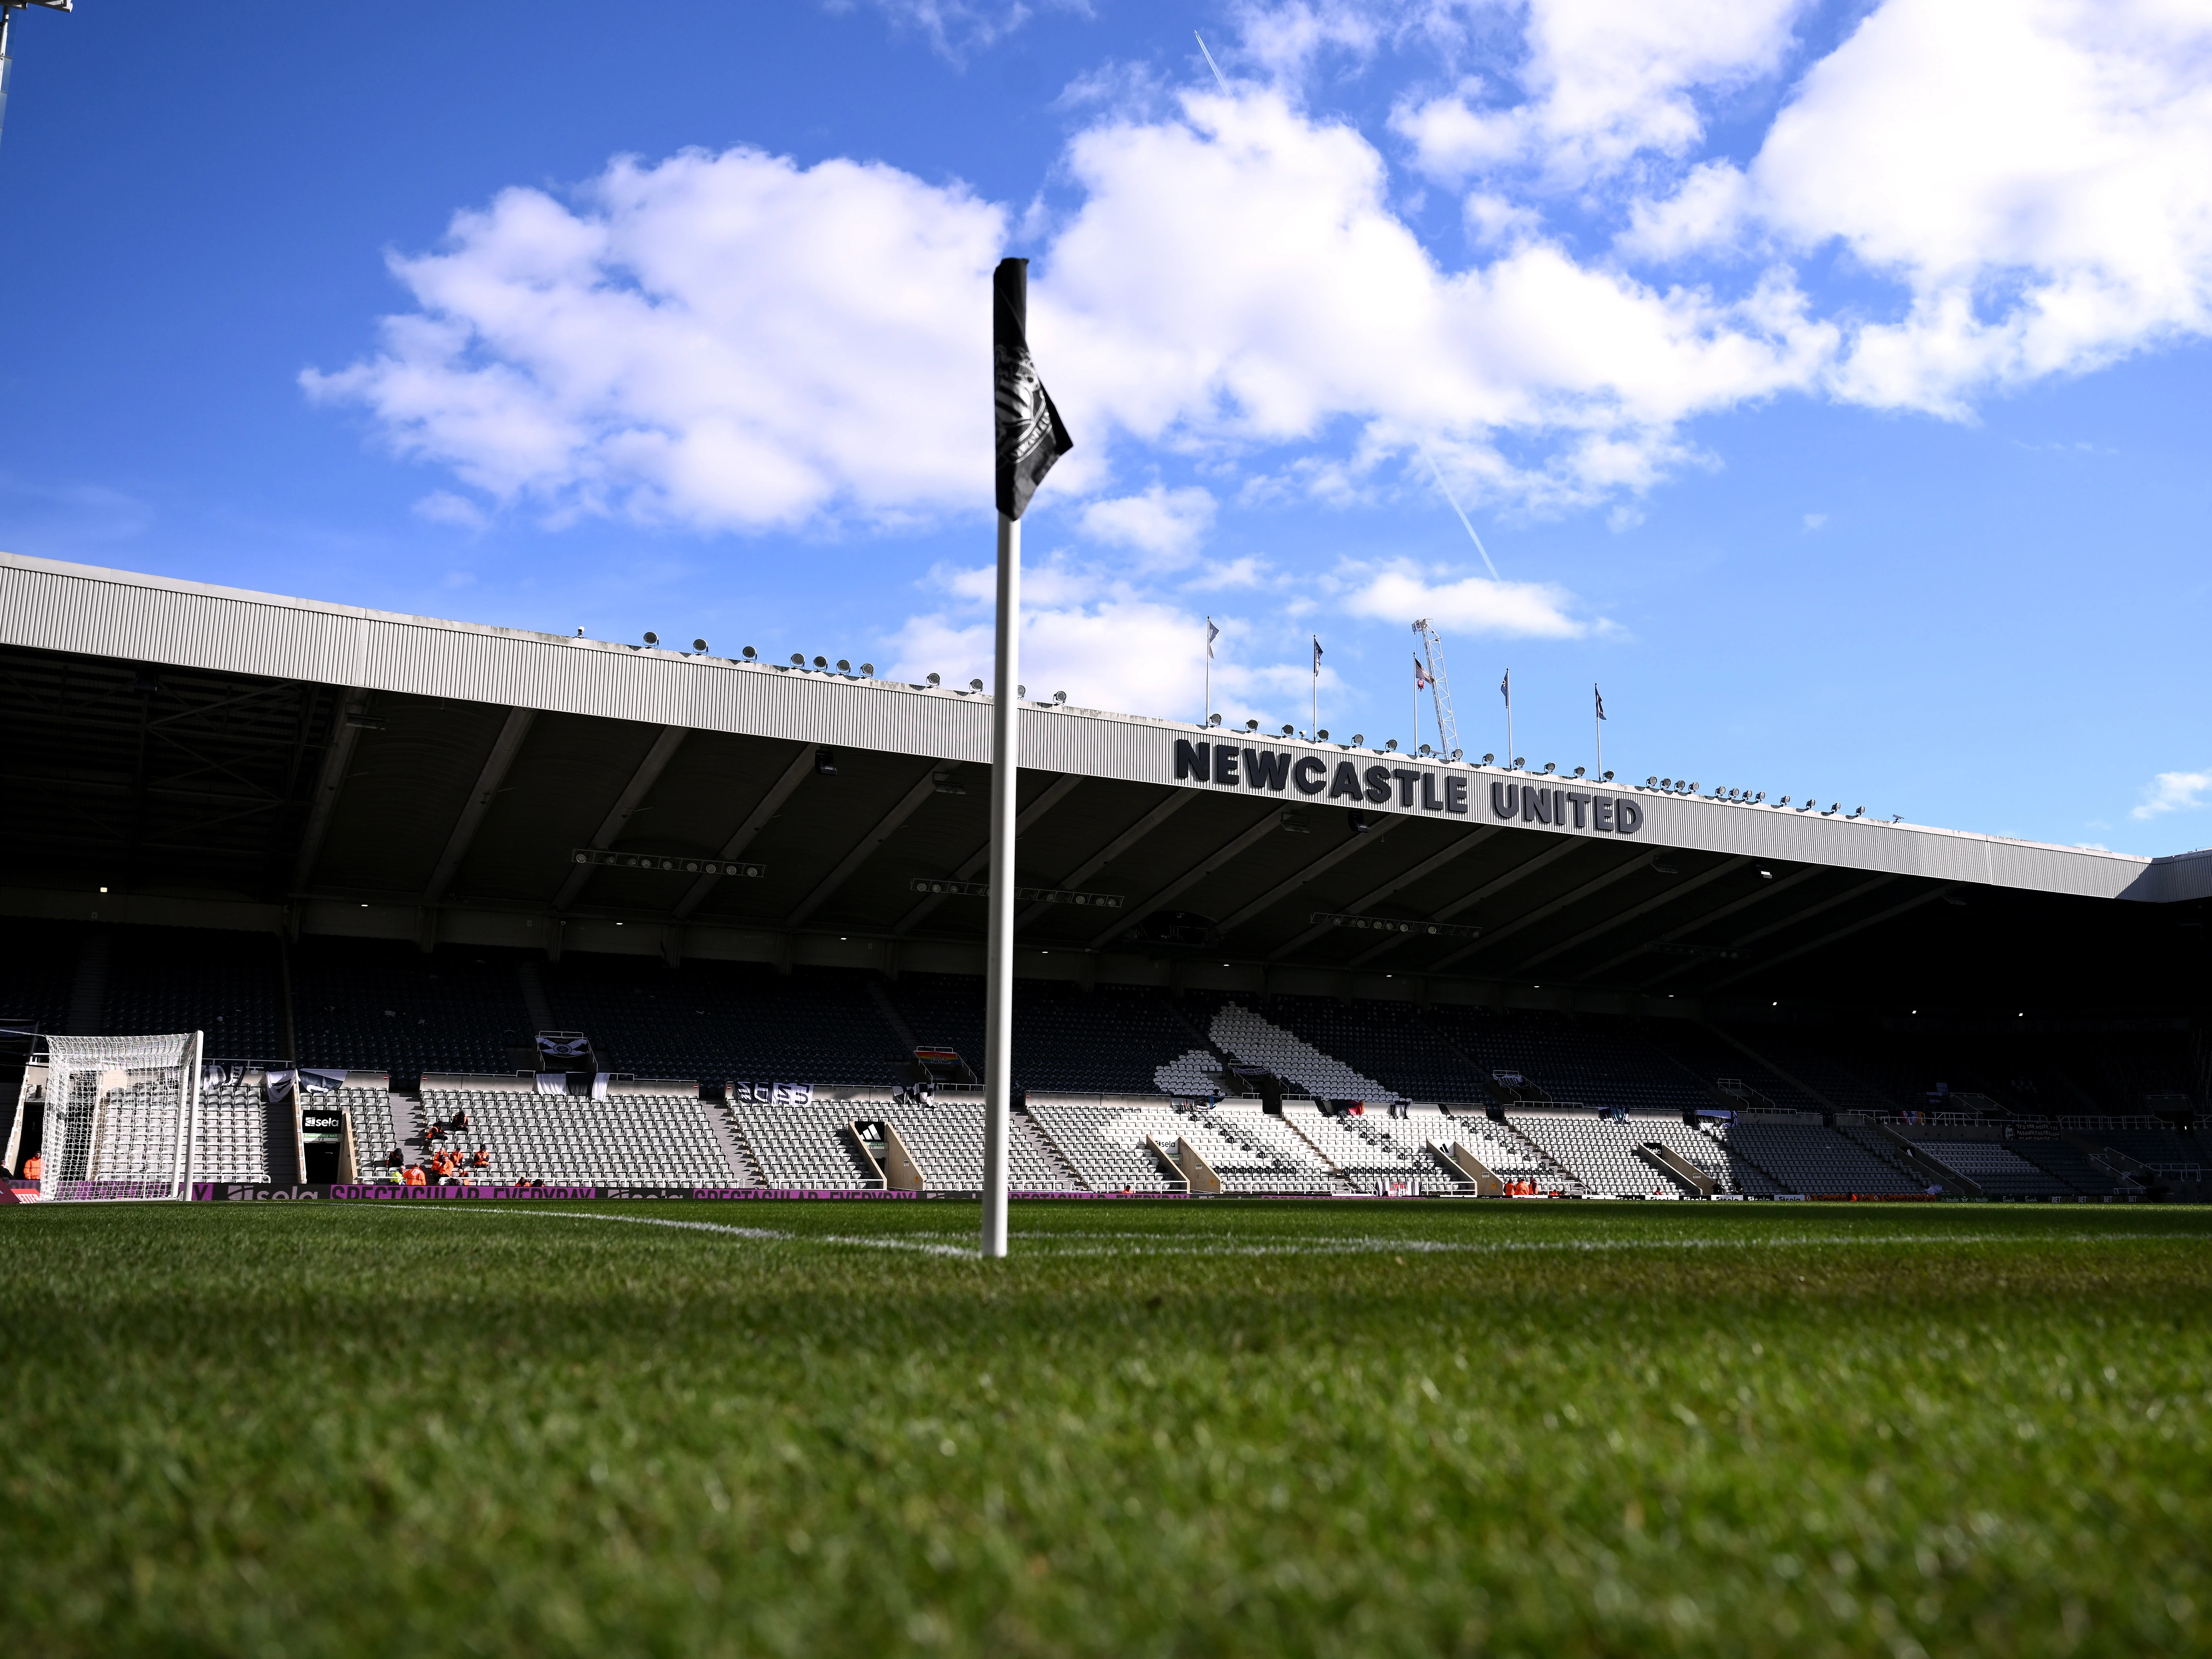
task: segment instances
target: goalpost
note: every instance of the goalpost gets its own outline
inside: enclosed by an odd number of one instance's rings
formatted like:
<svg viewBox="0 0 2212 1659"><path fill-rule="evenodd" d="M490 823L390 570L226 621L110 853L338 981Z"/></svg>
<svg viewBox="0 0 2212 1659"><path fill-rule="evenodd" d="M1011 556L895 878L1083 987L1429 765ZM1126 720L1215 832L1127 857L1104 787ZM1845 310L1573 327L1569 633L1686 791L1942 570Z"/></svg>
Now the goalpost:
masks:
<svg viewBox="0 0 2212 1659"><path fill-rule="evenodd" d="M40 1198L46 1200L185 1199L189 1196L199 1101L202 1033L166 1035L47 1037Z"/></svg>

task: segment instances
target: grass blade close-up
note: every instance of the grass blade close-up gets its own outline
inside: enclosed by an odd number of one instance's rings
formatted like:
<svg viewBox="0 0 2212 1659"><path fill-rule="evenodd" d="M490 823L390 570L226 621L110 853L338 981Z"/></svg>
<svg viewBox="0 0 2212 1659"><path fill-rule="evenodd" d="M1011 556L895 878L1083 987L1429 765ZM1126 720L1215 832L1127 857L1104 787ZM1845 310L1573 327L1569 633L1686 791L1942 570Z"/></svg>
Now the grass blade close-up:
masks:
<svg viewBox="0 0 2212 1659"><path fill-rule="evenodd" d="M973 1205L905 1205L40 1206L0 1212L9 1454L0 1472L0 1620L27 1652L959 1654L2074 1653L2203 1650L2210 1637L2212 1216L2175 1207L1018 1204L1009 1261L975 1260Z"/></svg>

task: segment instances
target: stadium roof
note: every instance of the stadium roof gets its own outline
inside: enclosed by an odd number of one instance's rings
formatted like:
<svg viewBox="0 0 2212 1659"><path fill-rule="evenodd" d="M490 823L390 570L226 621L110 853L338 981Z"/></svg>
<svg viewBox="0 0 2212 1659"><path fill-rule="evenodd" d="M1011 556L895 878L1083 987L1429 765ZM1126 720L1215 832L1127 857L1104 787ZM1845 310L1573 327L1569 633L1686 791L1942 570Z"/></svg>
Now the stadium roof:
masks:
<svg viewBox="0 0 2212 1659"><path fill-rule="evenodd" d="M977 971L983 901L916 884L984 879L990 699L962 690L387 613L0 554L0 702L9 733L4 912L682 956ZM2180 1012L2197 1001L2212 853L2156 860L1378 752L1025 702L1019 882L1039 891L1022 914L1023 972L1048 976L1626 1009L1709 999L1938 1006L1962 1012Z"/></svg>

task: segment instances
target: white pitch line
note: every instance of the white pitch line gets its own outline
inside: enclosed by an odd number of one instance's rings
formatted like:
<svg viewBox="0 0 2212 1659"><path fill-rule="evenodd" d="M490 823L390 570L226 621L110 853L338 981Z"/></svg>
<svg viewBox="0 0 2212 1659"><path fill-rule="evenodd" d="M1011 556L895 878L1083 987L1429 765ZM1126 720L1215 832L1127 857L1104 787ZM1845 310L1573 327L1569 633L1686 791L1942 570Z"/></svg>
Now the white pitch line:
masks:
<svg viewBox="0 0 2212 1659"><path fill-rule="evenodd" d="M1038 1257L1058 1260L1112 1256L1252 1256L1406 1254L1443 1255L1587 1254L1793 1248L1826 1249L1840 1246L2020 1243L2021 1236L1984 1233L1952 1235L1808 1236L1720 1239L1457 1242L1364 1237L1324 1241L1119 1247L1112 1243L1073 1249L1039 1249ZM975 1248L905 1239L817 1234L670 1218L494 1204L456 1206L467 1212L556 1217L702 1231L763 1242L817 1243L926 1254L963 1260L980 1259ZM2107 1233L2104 1234L2043 1235L2030 1243L2100 1243L2119 1240L2203 1240L2206 1234L2188 1231ZM1070 1235L1017 1234L1041 1245ZM1111 1242L1113 1234L1089 1234L1086 1237ZM388 1205L390 1208L431 1207Z"/></svg>
<svg viewBox="0 0 2212 1659"><path fill-rule="evenodd" d="M979 1259L975 1249L899 1239L814 1234L670 1218L505 1206L494 1202L487 1205L455 1206L466 1212L523 1216L538 1216L649 1225L681 1230L697 1231L759 1241L834 1243L881 1249L904 1250L965 1259ZM386 1206L387 1209L429 1209L429 1206Z"/></svg>

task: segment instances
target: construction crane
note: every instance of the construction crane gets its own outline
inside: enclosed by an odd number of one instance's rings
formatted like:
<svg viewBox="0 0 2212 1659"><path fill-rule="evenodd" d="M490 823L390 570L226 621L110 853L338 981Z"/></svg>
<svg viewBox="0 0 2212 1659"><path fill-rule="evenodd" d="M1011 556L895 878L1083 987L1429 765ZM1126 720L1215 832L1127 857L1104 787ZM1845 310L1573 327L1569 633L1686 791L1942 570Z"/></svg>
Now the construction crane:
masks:
<svg viewBox="0 0 2212 1659"><path fill-rule="evenodd" d="M1412 628L1419 641L1435 709L1438 738L1438 752L1447 758L1456 757L1461 752L1441 649L1441 638L1426 618L1413 622Z"/></svg>

